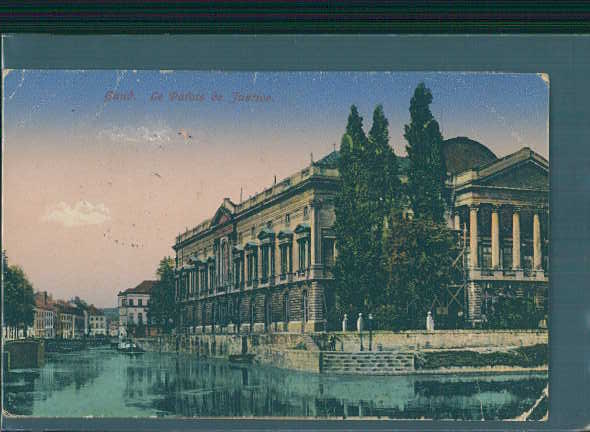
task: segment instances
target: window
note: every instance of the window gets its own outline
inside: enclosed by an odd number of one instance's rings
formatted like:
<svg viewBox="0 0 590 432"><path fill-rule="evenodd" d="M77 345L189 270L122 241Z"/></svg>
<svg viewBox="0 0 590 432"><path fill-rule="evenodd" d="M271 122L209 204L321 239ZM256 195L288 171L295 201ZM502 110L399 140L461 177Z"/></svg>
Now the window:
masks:
<svg viewBox="0 0 590 432"><path fill-rule="evenodd" d="M502 250L502 267L505 269L511 269L513 264L512 259L512 247L510 246L508 247L504 247Z"/></svg>
<svg viewBox="0 0 590 432"><path fill-rule="evenodd" d="M215 268L214 266L210 266L209 269L209 292L212 293L215 287Z"/></svg>
<svg viewBox="0 0 590 432"><path fill-rule="evenodd" d="M305 238L298 240L299 252L299 271L302 271L308 268L309 264L309 253L308 251L309 239Z"/></svg>
<svg viewBox="0 0 590 432"><path fill-rule="evenodd" d="M272 228L272 220L269 220L267 223L267 228L270 228L268 229Z"/></svg>
<svg viewBox="0 0 590 432"><path fill-rule="evenodd" d="M268 246L263 246L262 249L262 281L264 282L268 279L269 271L269 267L268 263L269 259L269 251L270 247Z"/></svg>
<svg viewBox="0 0 590 432"><path fill-rule="evenodd" d="M253 250L253 251L249 253L247 258L248 282L249 285L255 280L257 279L257 254L256 250Z"/></svg>
<svg viewBox="0 0 590 432"><path fill-rule="evenodd" d="M290 214L288 213L286 214L285 215L285 224L288 225L289 225L290 221Z"/></svg>
<svg viewBox="0 0 590 432"><path fill-rule="evenodd" d="M307 206L306 205L303 209L303 215L304 219L307 219L309 215L309 211Z"/></svg>
<svg viewBox="0 0 590 432"><path fill-rule="evenodd" d="M255 237L255 226L252 226L251 229L251 238L254 239Z"/></svg>
<svg viewBox="0 0 590 432"><path fill-rule="evenodd" d="M322 246L322 256L323 254L322 261L326 267L332 267L334 264L334 255L335 257L334 248L334 238L324 238Z"/></svg>
<svg viewBox="0 0 590 432"><path fill-rule="evenodd" d="M281 260L280 265L281 273L280 271L281 277L281 279L283 279L287 272L288 268L288 261L287 263L288 257L288 252L287 245L283 245L282 244L280 254L281 252Z"/></svg>
<svg viewBox="0 0 590 432"><path fill-rule="evenodd" d="M129 306L133 306L133 299L129 299Z"/></svg>
<svg viewBox="0 0 590 432"><path fill-rule="evenodd" d="M486 245L482 245L484 246L481 246L481 254L480 267L483 268L487 269L491 268L491 247Z"/></svg>
<svg viewBox="0 0 590 432"><path fill-rule="evenodd" d="M138 299L138 306L142 306L142 299Z"/></svg>
<svg viewBox="0 0 590 432"><path fill-rule="evenodd" d="M302 309L303 313L303 323L307 323L309 319L309 311L308 292L306 291L303 292L302 301L303 305Z"/></svg>

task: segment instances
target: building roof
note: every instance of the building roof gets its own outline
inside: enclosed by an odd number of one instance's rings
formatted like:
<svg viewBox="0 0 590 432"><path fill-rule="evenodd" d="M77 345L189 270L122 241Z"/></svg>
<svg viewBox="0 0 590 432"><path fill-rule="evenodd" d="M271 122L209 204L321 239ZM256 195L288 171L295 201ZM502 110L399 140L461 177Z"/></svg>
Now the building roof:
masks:
<svg viewBox="0 0 590 432"><path fill-rule="evenodd" d="M483 165L488 164L498 159L496 155L486 146L476 141L466 137L457 137L444 140L442 149L446 167L446 171L451 174L454 174Z"/></svg>
<svg viewBox="0 0 590 432"><path fill-rule="evenodd" d="M330 153L314 163L314 165L326 168L338 168L338 163L340 158L340 154L338 150L335 150ZM398 164L399 174L407 174L409 167L410 162L408 157L396 155L396 157Z"/></svg>
<svg viewBox="0 0 590 432"><path fill-rule="evenodd" d="M130 288L118 294L120 295L131 294L151 294L152 291L154 286L157 282L158 281L150 280L145 280L135 287L134 288Z"/></svg>

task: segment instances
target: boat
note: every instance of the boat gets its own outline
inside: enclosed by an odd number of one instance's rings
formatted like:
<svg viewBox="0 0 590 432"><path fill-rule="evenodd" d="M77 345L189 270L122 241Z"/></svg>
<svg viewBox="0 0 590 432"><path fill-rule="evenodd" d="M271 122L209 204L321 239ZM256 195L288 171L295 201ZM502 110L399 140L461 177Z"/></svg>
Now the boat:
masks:
<svg viewBox="0 0 590 432"><path fill-rule="evenodd" d="M134 343L135 342L127 341L120 341L117 348L119 352L126 354L134 355L139 354L143 354L145 351Z"/></svg>

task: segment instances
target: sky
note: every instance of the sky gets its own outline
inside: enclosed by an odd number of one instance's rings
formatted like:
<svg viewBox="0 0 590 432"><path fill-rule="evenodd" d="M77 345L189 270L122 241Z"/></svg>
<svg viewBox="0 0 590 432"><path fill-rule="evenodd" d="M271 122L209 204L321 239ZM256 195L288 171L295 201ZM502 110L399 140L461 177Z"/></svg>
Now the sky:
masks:
<svg viewBox="0 0 590 432"><path fill-rule="evenodd" d="M342 138L351 104L357 105L368 132L374 107L381 103L390 125L390 143L397 155L405 155L404 124L409 122L409 102L417 83L424 82L433 92L432 112L440 124L444 138L466 136L486 144L499 158L527 146L548 159L549 77L539 74L467 73L259 72L103 70L70 71L62 70L3 70L4 97L2 223L4 245L10 264L21 265L36 290L49 292L56 298L69 299L76 295L100 307L115 307L117 293L153 278L160 258L173 254L172 245L177 234L211 217L226 196L239 203L241 189L245 199L272 184L275 174L279 181L332 151Z"/></svg>

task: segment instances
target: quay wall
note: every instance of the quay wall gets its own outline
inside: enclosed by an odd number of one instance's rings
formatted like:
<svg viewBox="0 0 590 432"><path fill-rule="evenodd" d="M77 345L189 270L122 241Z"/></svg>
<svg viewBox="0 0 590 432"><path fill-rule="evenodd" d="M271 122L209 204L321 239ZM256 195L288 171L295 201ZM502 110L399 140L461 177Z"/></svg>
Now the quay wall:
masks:
<svg viewBox="0 0 590 432"><path fill-rule="evenodd" d="M438 330L433 332L419 331L391 332L379 331L373 332L372 341L374 351L380 346L383 350L410 349L420 350L427 349L481 349L502 347L506 348L528 346L548 343L548 330L497 330L493 331L477 330ZM337 332L333 333L336 337L336 351L352 352L360 350L360 335L356 332ZM363 345L366 350L369 343L369 332L363 332ZM327 337L322 337L324 344Z"/></svg>
<svg viewBox="0 0 590 432"><path fill-rule="evenodd" d="M19 340L15 341L5 342L3 351L7 353L8 369L19 369L38 368L43 366L45 361L45 348L43 340Z"/></svg>
<svg viewBox="0 0 590 432"><path fill-rule="evenodd" d="M215 358L226 359L246 353L251 356L253 363L288 369L315 372L321 372L322 358L328 348L329 340L333 334L336 338L336 351L348 353L360 352L360 336L355 331L346 333L317 333L313 334L291 333L276 333L240 335L236 334L219 334L173 335L135 339L136 343L146 351L159 352L175 352L193 354L198 358ZM417 331L395 332L385 332L381 331L373 333L373 351L424 352L435 350L449 351L456 350L469 350L493 352L499 352L514 348L548 344L548 331L524 331L443 330L433 332ZM368 334L363 334L364 350L368 349L369 339ZM447 368L454 365L448 364L443 366Z"/></svg>

